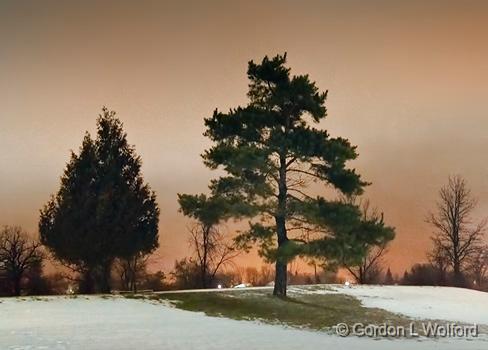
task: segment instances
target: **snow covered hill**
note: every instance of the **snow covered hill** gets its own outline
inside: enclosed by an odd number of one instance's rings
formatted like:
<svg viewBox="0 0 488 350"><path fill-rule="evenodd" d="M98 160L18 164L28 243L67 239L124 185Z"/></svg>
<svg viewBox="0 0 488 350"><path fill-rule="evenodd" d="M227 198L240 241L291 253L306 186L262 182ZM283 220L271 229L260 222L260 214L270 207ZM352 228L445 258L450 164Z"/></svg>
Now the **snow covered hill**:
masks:
<svg viewBox="0 0 488 350"><path fill-rule="evenodd" d="M303 293L312 293L316 294L337 293L350 295L359 299L364 306L384 309L395 313L399 313L413 318L424 319L453 321L488 325L488 293L472 290L448 287L412 286L374 286L362 285L347 287L341 285L325 286L322 288L292 287L292 290Z"/></svg>
<svg viewBox="0 0 488 350"><path fill-rule="evenodd" d="M0 299L0 349L16 350L25 349L122 350L127 349L170 350L213 349L218 350L241 349L271 350L312 349L376 349L420 350L437 349L488 349L488 339L484 337L469 340L457 339L384 339L376 340L369 338L350 337L344 338L328 333L293 329L281 326L261 324L257 322L241 321L205 316L204 314L180 310L160 303L116 297L80 296L74 298L64 297ZM488 295L464 290L454 290L449 288L399 287L360 287L346 288L334 287L335 292L345 293L357 296L369 306L384 307L391 311L400 312L416 317L426 318L432 312L433 317L445 319L451 315L462 321L485 321L487 316ZM314 292L320 293L320 288Z"/></svg>

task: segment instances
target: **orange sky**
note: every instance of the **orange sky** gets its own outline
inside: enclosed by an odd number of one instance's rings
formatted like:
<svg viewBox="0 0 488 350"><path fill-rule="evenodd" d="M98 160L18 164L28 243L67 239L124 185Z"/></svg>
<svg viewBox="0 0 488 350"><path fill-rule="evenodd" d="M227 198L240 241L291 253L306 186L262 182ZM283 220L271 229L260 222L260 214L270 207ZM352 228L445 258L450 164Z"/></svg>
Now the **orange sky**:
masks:
<svg viewBox="0 0 488 350"><path fill-rule="evenodd" d="M33 233L37 231L38 210L58 188L60 176L69 157L69 149L78 149L85 130L94 131L96 117L102 105L116 110L144 163L143 168L145 178L157 192L161 211L161 248L158 252L164 270L170 268L175 258L188 255L186 220L177 212L176 193L204 191L213 174L203 166L199 155L210 143L202 136L204 119L217 107L224 110L246 102L246 61L287 51L290 65L295 73L309 73L321 89L329 89L329 117L323 125L334 135L347 137L358 146L360 157L353 165L372 183L365 195L384 212L387 222L397 228L397 236L387 260L397 273L416 261L424 260L431 230L424 222L425 215L435 202L437 189L446 181L449 174L463 174L480 202L477 216L488 214L488 117L485 104L488 88L488 6L482 1L352 1L192 1L172 1L126 1L0 1L0 224L20 224Z"/></svg>

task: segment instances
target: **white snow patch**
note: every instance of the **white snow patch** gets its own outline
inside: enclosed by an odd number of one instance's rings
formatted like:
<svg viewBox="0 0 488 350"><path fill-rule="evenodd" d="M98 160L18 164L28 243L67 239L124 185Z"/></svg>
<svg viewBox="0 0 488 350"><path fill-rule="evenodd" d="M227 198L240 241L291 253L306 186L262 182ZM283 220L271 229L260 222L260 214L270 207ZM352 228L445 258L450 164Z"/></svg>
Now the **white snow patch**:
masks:
<svg viewBox="0 0 488 350"><path fill-rule="evenodd" d="M42 300L26 299L2 299L0 305L0 349L4 349L107 350L177 350L206 349L221 350L244 349L269 350L316 349L381 350L385 349L406 350L412 349L419 350L440 349L444 350L471 349L479 350L488 348L488 343L480 339L470 341L457 339L424 340L408 339L396 340L360 338L355 337L343 338L323 332L300 330L248 321L239 321L221 318L209 317L203 314L179 310L163 305L118 297L108 299L99 297L82 297L74 298L50 297Z"/></svg>
<svg viewBox="0 0 488 350"><path fill-rule="evenodd" d="M332 289L326 284L322 288L311 288L308 293L320 294L335 293L350 295L359 299L367 307L381 308L388 311L405 315L412 318L423 319L454 321L463 323L488 325L488 293L468 289L447 287L413 286L384 286L356 285L346 288L337 284ZM297 292L306 292L307 287L300 287Z"/></svg>

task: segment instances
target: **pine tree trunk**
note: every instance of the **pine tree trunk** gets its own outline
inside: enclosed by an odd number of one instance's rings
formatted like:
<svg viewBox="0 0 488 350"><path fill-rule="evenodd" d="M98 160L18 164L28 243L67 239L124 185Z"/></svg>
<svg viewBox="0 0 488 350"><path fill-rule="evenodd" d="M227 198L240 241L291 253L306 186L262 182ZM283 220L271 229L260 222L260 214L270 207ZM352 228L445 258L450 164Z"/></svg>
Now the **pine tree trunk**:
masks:
<svg viewBox="0 0 488 350"><path fill-rule="evenodd" d="M286 223L287 208L286 205L287 196L286 163L286 157L282 155L280 159L279 183L278 184L279 189L278 198L278 209L275 217L278 242L278 254L279 256L280 250L287 242L288 240L287 236ZM282 257L278 256L276 263L275 283L274 288L273 295L280 297L286 297L287 285L287 262Z"/></svg>
<svg viewBox="0 0 488 350"><path fill-rule="evenodd" d="M201 280L202 288L204 289L208 288L208 282L207 280L209 267L208 269L209 262L208 264L209 242L210 230L210 226L206 225L205 225L203 229L203 245L202 247L203 251L203 255L201 263L202 264L201 269Z"/></svg>
<svg viewBox="0 0 488 350"><path fill-rule="evenodd" d="M280 297L286 297L287 289L287 262L282 258L278 256L275 266L276 266L275 281L273 295ZM276 221L277 225L278 241L278 250L285 244L287 240L286 231L285 220L281 218L277 218Z"/></svg>
<svg viewBox="0 0 488 350"><path fill-rule="evenodd" d="M276 266L275 283L274 288L273 295L280 297L286 297L287 289L287 264L282 262L279 260L277 261L276 262Z"/></svg>

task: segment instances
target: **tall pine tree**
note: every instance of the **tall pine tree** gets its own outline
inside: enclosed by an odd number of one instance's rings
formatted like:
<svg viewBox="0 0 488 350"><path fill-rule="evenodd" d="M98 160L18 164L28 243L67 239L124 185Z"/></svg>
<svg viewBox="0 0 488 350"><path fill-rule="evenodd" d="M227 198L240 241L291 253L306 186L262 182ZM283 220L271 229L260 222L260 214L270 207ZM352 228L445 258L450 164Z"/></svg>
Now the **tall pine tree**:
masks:
<svg viewBox="0 0 488 350"><path fill-rule="evenodd" d="M292 76L286 65L286 55L271 58L266 57L259 63L249 62L247 74L249 79L248 104L225 113L216 110L210 118L205 119L206 134L215 144L203 154L205 164L212 169L222 168L228 174L212 182L211 187L214 193L242 204L237 215L241 215L244 205L252 218L249 230L238 237L238 242L245 246L258 242L260 253L276 265L274 295L286 297L287 281L287 263L296 256L303 255L322 257L342 261L345 254L360 258L364 253L364 241L375 242L383 233L379 230L369 231L367 222L362 222L359 207L337 200L328 200L321 196L312 196L310 189L310 183L322 184L323 191L330 187L347 196L360 194L366 184L354 170L347 167L346 162L357 158L356 147L351 145L347 139L331 137L328 132L314 127L326 117L325 104L327 93L321 93L307 75Z"/></svg>
<svg viewBox="0 0 488 350"><path fill-rule="evenodd" d="M113 111L104 108L97 122L97 137L94 141L87 132L85 136L79 154L72 153L61 180L61 187L41 211L39 230L42 243L62 262L73 267L82 274L82 291L89 293L98 291L105 292L110 291L110 275L112 264L115 258L129 258L138 253L149 253L158 247L158 228L159 212L155 194L143 180L141 173L141 158L136 154L133 146L129 145L122 124Z"/></svg>

